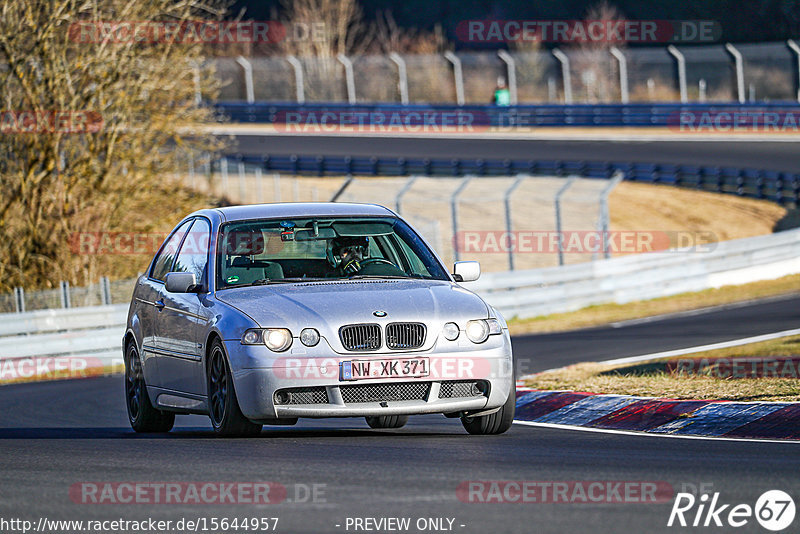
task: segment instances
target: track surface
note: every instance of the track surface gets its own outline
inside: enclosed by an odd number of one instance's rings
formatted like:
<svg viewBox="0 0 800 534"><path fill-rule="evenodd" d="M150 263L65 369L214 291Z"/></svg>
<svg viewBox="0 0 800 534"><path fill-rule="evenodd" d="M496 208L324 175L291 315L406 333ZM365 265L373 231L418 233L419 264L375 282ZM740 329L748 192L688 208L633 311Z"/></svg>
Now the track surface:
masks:
<svg viewBox="0 0 800 534"><path fill-rule="evenodd" d="M590 433L515 425L507 434L497 437L468 437L457 421L431 416L413 418L406 428L395 431L373 431L360 419L305 421L295 427L266 429L259 439L223 440L213 438L206 417L180 416L177 430L164 437L135 435L127 425L120 377L103 378L0 387L0 517L85 519L172 519L204 517L280 517L278 532L345 532L345 517L453 517L456 532L664 532L672 504L471 504L458 501L456 488L460 482L474 480L585 481L666 481L678 492L684 485L705 486L720 493L722 503L753 503L765 490L780 489L800 498L800 450L795 444L690 440ZM642 324L515 338L515 351L530 372L577 361L596 360L701 344L796 327L800 296L686 317L678 317ZM325 502L256 506L140 505L84 505L72 503L67 493L70 485L86 481L195 481L273 481L288 486L290 498L296 484L325 484ZM743 532L764 531L752 520Z"/></svg>
<svg viewBox="0 0 800 534"><path fill-rule="evenodd" d="M341 135L290 136L270 134L266 135L240 135L232 141L230 152L249 154L352 156L431 158L581 160L699 165L765 169L790 172L800 172L800 160L797 156L797 142L665 141L654 140L628 141L579 141L482 139L430 138L356 137Z"/></svg>

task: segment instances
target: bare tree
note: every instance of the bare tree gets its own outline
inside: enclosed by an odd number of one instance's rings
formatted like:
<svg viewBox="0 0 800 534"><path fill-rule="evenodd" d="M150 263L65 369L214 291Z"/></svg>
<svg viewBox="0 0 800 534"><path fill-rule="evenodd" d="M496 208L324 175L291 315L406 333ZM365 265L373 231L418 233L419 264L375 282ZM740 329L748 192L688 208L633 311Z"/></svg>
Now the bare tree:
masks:
<svg viewBox="0 0 800 534"><path fill-rule="evenodd" d="M576 45L572 59L573 77L582 82L585 90L585 98L587 102L606 102L612 100L617 90L618 68L610 53L610 49L615 46L622 49L626 43L609 37L598 40L587 39ZM589 9L585 18L585 22L601 22L606 28L612 25L623 24L626 20L617 8L604 0Z"/></svg>
<svg viewBox="0 0 800 534"><path fill-rule="evenodd" d="M121 0L4 0L0 9L0 79L6 129L0 137L0 291L19 285L30 287L51 285L62 279L84 284L96 280L99 267L119 266L128 273L138 268L122 257L77 255L69 244L78 232L145 231L162 222L159 217L173 217L199 199L168 182L167 175L174 171L176 149L184 153L214 150L219 143L195 127L213 121L212 111L195 102L195 65L199 65L202 43L161 37L144 41L120 38L126 28L123 21L157 21L178 24L172 28L186 27L187 21L221 17L221 6L199 0L150 0L146 3ZM216 88L210 80L205 94L213 98ZM22 117L36 117L24 125Z"/></svg>

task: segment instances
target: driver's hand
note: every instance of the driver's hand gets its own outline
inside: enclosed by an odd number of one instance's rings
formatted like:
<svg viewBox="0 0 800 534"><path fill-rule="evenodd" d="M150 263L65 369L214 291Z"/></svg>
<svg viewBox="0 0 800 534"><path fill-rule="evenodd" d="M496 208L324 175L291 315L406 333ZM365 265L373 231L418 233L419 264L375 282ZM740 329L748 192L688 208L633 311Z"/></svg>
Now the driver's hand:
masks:
<svg viewBox="0 0 800 534"><path fill-rule="evenodd" d="M342 267L343 272L346 274L352 274L357 272L361 270L360 262L356 259L352 259L345 263Z"/></svg>

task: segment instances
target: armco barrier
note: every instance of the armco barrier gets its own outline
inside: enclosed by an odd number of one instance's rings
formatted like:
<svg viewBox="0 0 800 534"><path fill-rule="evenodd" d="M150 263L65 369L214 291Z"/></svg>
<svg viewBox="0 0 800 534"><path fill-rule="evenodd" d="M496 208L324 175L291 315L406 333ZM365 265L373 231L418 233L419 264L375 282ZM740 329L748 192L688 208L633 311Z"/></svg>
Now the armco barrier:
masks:
<svg viewBox="0 0 800 534"><path fill-rule="evenodd" d="M266 155L253 156L240 154L228 157L228 168L236 168L238 162L260 167L264 172L283 172L298 175L325 176L330 175L403 176L415 175L434 176L511 176L519 174L546 176L566 176L575 175L589 178L608 179L618 171L622 172L627 181L663 184L773 201L782 204L800 204L800 174L770 170L746 169L727 167L625 162L545 160L440 159L332 156Z"/></svg>
<svg viewBox="0 0 800 534"><path fill-rule="evenodd" d="M128 308L127 304L65 309L55 309L2 315L0 322L0 383L22 379L44 378L60 372L74 377L112 366L118 367L122 361L122 340Z"/></svg>
<svg viewBox="0 0 800 534"><path fill-rule="evenodd" d="M773 234L718 243L712 251L681 250L640 254L566 266L523 271L486 273L476 282L464 284L467 288L480 294L507 317L528 317L572 311L589 306L610 303L622 303L655 298L719 287L725 285L740 284L800 273L800 229Z"/></svg>
<svg viewBox="0 0 800 534"><path fill-rule="evenodd" d="M716 119L722 114L757 115L763 113L800 113L798 102L705 103L572 104L568 105L536 104L499 107L491 105L417 104L410 105L378 103L352 104L338 103L244 102L223 101L210 103L218 112L235 122L264 123L268 124L285 123L289 112L305 117L311 113L318 122L324 113L334 114L336 122L355 120L365 125L378 126L389 123L391 117L401 117L404 121L411 120L414 125L422 124L426 113L455 113L468 114L472 119L470 124L475 127L516 128L557 127L680 127L680 113L700 114L707 113ZM730 117L723 125L734 119Z"/></svg>
<svg viewBox="0 0 800 534"><path fill-rule="evenodd" d="M517 317L523 318L575 310L588 306L609 303L622 303L774 278L800 272L800 229L768 235L712 244L713 251L685 250L639 254L566 266L523 271L486 273L477 282L465 283L465 287L480 294L508 318ZM0 372L8 360L66 354L82 357L96 358L105 363L120 362L127 305L107 306L54 310L2 315L0 336Z"/></svg>

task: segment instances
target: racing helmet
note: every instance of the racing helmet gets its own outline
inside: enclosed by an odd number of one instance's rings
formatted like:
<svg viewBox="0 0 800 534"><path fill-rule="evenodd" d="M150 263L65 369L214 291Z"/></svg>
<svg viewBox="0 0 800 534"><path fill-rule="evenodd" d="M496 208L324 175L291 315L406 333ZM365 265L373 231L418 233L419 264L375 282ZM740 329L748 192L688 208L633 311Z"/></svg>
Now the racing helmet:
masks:
<svg viewBox="0 0 800 534"><path fill-rule="evenodd" d="M329 263L332 267L338 267L341 262L340 255L343 249L354 247L360 248L361 256L366 258L369 246L369 236L339 236L329 241L326 250L326 256Z"/></svg>

